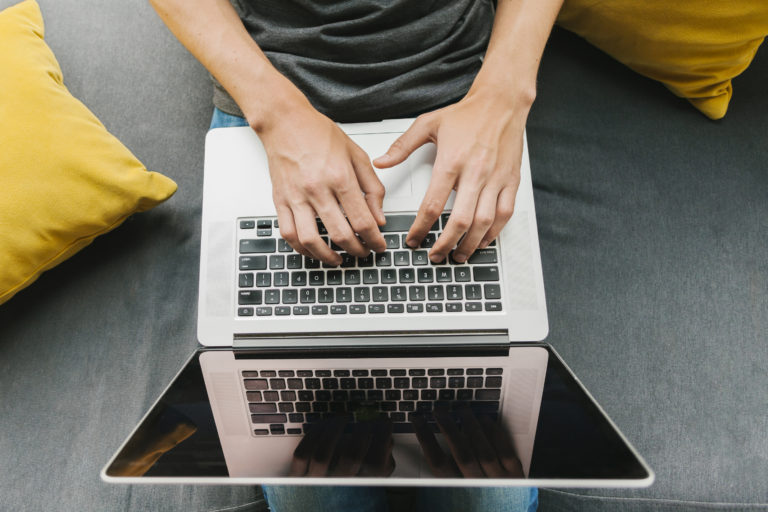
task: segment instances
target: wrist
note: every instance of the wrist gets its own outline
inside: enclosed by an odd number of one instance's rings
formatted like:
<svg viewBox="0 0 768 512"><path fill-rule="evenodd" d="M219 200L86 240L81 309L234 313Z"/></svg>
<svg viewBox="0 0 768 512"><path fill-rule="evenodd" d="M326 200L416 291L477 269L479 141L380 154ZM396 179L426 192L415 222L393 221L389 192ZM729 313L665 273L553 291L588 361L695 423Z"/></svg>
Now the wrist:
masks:
<svg viewBox="0 0 768 512"><path fill-rule="evenodd" d="M285 77L274 69L268 72L258 81L259 85L254 96L245 101L241 108L251 128L259 135L271 130L283 120L294 119L298 114L315 110L300 90Z"/></svg>
<svg viewBox="0 0 768 512"><path fill-rule="evenodd" d="M478 74L464 99L477 100L490 103L501 109L515 111L527 116L536 96L535 80L528 80L516 79L514 75L503 77L494 77Z"/></svg>

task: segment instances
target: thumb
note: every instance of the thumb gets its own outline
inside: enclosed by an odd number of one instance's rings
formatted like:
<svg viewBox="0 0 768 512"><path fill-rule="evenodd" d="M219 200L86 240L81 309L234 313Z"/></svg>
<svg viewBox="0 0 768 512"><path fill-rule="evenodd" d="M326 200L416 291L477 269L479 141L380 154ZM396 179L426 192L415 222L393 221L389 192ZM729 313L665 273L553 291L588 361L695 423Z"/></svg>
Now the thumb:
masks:
<svg viewBox="0 0 768 512"><path fill-rule="evenodd" d="M426 143L432 141L432 123L425 120L424 116L420 116L414 122L390 147L385 154L373 160L373 164L379 168L385 168L392 167L402 162L415 150Z"/></svg>

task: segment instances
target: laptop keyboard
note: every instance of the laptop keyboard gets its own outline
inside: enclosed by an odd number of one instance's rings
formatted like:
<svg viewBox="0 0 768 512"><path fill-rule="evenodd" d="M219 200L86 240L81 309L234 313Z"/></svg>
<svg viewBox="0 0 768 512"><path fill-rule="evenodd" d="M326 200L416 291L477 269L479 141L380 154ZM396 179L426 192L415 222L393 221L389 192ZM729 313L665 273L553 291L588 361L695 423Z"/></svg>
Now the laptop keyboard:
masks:
<svg viewBox="0 0 768 512"><path fill-rule="evenodd" d="M414 414L420 414L432 431L438 432L432 413L438 407L451 413L468 407L476 414L490 415L494 420L498 417L504 368L442 368L370 369L331 369L297 370L290 369L241 371L241 377L251 417L253 434L257 436L270 435L303 435L315 424L331 416L345 416L351 424L376 418L387 418L391 421L394 433L413 433Z"/></svg>
<svg viewBox="0 0 768 512"><path fill-rule="evenodd" d="M405 243L406 235L415 219L415 215L389 215L385 226L380 228L387 244L387 251L360 258L341 251L342 261L340 267L330 267L313 258L297 254L279 234L278 220L274 218L251 218L238 220L238 238L237 317L357 315L401 314L408 315L436 315L452 313L500 312L502 308L498 247L495 240L487 248L477 250L463 265L450 258L437 265L428 259L428 252L445 226L449 214L445 213L435 224L418 249L411 249ZM318 219L318 231L333 250L342 251L329 238L326 229Z"/></svg>

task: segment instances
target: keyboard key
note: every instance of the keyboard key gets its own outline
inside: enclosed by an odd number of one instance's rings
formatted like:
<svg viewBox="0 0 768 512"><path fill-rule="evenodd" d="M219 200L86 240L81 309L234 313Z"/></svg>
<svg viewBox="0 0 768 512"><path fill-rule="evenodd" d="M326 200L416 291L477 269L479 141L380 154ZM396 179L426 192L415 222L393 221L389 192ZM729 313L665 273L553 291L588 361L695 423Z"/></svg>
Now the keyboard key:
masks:
<svg viewBox="0 0 768 512"><path fill-rule="evenodd" d="M480 282L485 281L499 281L499 274L498 267L494 266L483 266L479 267L473 267L473 273L474 281Z"/></svg>
<svg viewBox="0 0 768 512"><path fill-rule="evenodd" d="M500 286L495 284L484 284L484 294L486 299L500 299L501 295Z"/></svg>
<svg viewBox="0 0 768 512"><path fill-rule="evenodd" d="M454 271L455 282L466 282L471 280L470 267L464 266L462 267L455 267Z"/></svg>
<svg viewBox="0 0 768 512"><path fill-rule="evenodd" d="M466 373L468 374L466 375L483 375L484 372L482 368L469 368Z"/></svg>
<svg viewBox="0 0 768 512"><path fill-rule="evenodd" d="M372 314L380 314L385 312L385 305L383 304L369 304L368 307L368 312Z"/></svg>
<svg viewBox="0 0 768 512"><path fill-rule="evenodd" d="M386 233L408 231L412 225L415 219L416 215L386 215L386 225L378 227L382 233Z"/></svg>
<svg viewBox="0 0 768 512"><path fill-rule="evenodd" d="M347 306L345 305L332 305L330 310L332 315L345 314L347 313Z"/></svg>
<svg viewBox="0 0 768 512"><path fill-rule="evenodd" d="M309 313L309 307L307 306L294 306L293 309L293 315L302 316L308 315Z"/></svg>
<svg viewBox="0 0 768 512"><path fill-rule="evenodd" d="M298 390L303 389L303 382L301 378L288 378L287 381L288 389L294 390ZM283 401L288 399L283 397ZM295 400L297 398L291 398L291 400ZM282 393L281 396L282 398Z"/></svg>
<svg viewBox="0 0 768 512"><path fill-rule="evenodd" d="M267 256L243 256L239 258L239 270L263 270L267 268Z"/></svg>
<svg viewBox="0 0 768 512"><path fill-rule="evenodd" d="M446 295L448 300L462 300L463 296L462 287L459 285L446 285Z"/></svg>
<svg viewBox="0 0 768 512"><path fill-rule="evenodd" d="M472 254L468 260L469 264L486 264L497 263L497 253L495 248L486 248L484 249L478 249Z"/></svg>
<svg viewBox="0 0 768 512"><path fill-rule="evenodd" d="M253 316L254 314L254 309L250 307L241 307L239 308L238 309L238 316Z"/></svg>
<svg viewBox="0 0 768 512"><path fill-rule="evenodd" d="M436 389L445 388L446 386L446 378L444 377L432 377L429 379L430 383L431 384L429 384L431 388Z"/></svg>
<svg viewBox="0 0 768 512"><path fill-rule="evenodd" d="M320 286L324 285L325 276L324 272L320 271L310 271L309 274L309 284L312 286Z"/></svg>
<svg viewBox="0 0 768 512"><path fill-rule="evenodd" d="M239 251L241 254L264 253L271 253L276 252L276 240L272 238L264 238L260 239L244 239L239 241Z"/></svg>
<svg viewBox="0 0 768 512"><path fill-rule="evenodd" d="M302 262L302 256L298 254L289 254L286 259L288 269L297 269L301 268Z"/></svg>
<svg viewBox="0 0 768 512"><path fill-rule="evenodd" d="M298 291L294 289L285 289L282 293L282 304L296 304L298 301Z"/></svg>
<svg viewBox="0 0 768 512"><path fill-rule="evenodd" d="M342 271L338 270L331 270L333 271L328 271L326 277L328 285L337 285L342 284Z"/></svg>
<svg viewBox="0 0 768 512"><path fill-rule="evenodd" d="M354 290L354 302L370 302L370 288L366 287L355 287Z"/></svg>
<svg viewBox="0 0 768 512"><path fill-rule="evenodd" d="M445 375L445 370L441 368L437 369L429 369L427 373L430 376L441 376Z"/></svg>
<svg viewBox="0 0 768 512"><path fill-rule="evenodd" d="M443 230L444 230L447 224L450 214L451 213L444 213L440 215L441 222L441 226Z"/></svg>
<svg viewBox="0 0 768 512"><path fill-rule="evenodd" d="M256 315L261 317L264 316L271 316L272 314L272 307L267 306L263 306L261 307L257 307L256 310Z"/></svg>
<svg viewBox="0 0 768 512"><path fill-rule="evenodd" d="M262 303L262 290L242 290L238 292L238 305L258 305Z"/></svg>
<svg viewBox="0 0 768 512"><path fill-rule="evenodd" d="M417 270L417 278L419 283L429 283L433 282L433 268L422 268Z"/></svg>
<svg viewBox="0 0 768 512"><path fill-rule="evenodd" d="M256 287L267 287L271 286L271 274L266 272L260 272L256 274Z"/></svg>
<svg viewBox="0 0 768 512"><path fill-rule="evenodd" d="M400 239L398 235L384 235L385 240L387 249L400 249Z"/></svg>
<svg viewBox="0 0 768 512"><path fill-rule="evenodd" d="M369 255L364 258L358 258L357 264L358 266L363 268L368 267L372 267L374 263L375 253L370 253Z"/></svg>
<svg viewBox="0 0 768 512"><path fill-rule="evenodd" d="M502 377L498 376L494 376L490 377L486 377L485 386L488 388L500 388L502 383Z"/></svg>
<svg viewBox="0 0 768 512"><path fill-rule="evenodd" d="M387 307L387 312L390 313L403 313L404 311L404 305L402 304L388 304Z"/></svg>
<svg viewBox="0 0 768 512"><path fill-rule="evenodd" d="M346 285L357 285L361 283L361 275L359 270L346 270L344 273L344 280Z"/></svg>
<svg viewBox="0 0 768 512"><path fill-rule="evenodd" d="M411 283L415 282L415 273L414 269L408 268L404 268L399 270L399 283Z"/></svg>
<svg viewBox="0 0 768 512"><path fill-rule="evenodd" d="M321 264L320 260L314 258L306 257L305 255L304 260L304 268L309 269L315 269L320 268L320 264Z"/></svg>
<svg viewBox="0 0 768 512"><path fill-rule="evenodd" d="M483 387L483 378L479 376L474 376L472 377L468 377L467 380L467 387L470 388L479 388Z"/></svg>
<svg viewBox="0 0 768 512"><path fill-rule="evenodd" d="M419 392L415 390L409 389L403 389L402 394L403 400L410 401L418 400L419 394ZM406 381L405 387L404 385L405 388L409 387L408 383Z"/></svg>
<svg viewBox="0 0 768 512"><path fill-rule="evenodd" d="M336 289L336 302L351 302L352 298L352 289L348 287L341 287Z"/></svg>
<svg viewBox="0 0 768 512"><path fill-rule="evenodd" d="M455 303L447 303L446 306L446 312L461 312L462 310L462 304L457 302L453 302Z"/></svg>
<svg viewBox="0 0 768 512"><path fill-rule="evenodd" d="M482 294L481 285L465 285L465 296L467 300L478 300L482 299Z"/></svg>
<svg viewBox="0 0 768 512"><path fill-rule="evenodd" d="M421 243L420 246L422 248L429 248L433 247L434 243L436 242L437 236L435 233L428 233L424 238Z"/></svg>
<svg viewBox="0 0 768 512"><path fill-rule="evenodd" d="M388 302L388 288L381 286L376 286L372 288L373 295L372 297L374 302Z"/></svg>
<svg viewBox="0 0 768 512"><path fill-rule="evenodd" d="M456 398L457 400L468 401L473 399L473 390L469 389L458 389L456 394Z"/></svg>
<svg viewBox="0 0 768 512"><path fill-rule="evenodd" d="M476 391L475 398L477 400L500 400L500 389L479 389Z"/></svg>
<svg viewBox="0 0 768 512"><path fill-rule="evenodd" d="M273 255L269 257L269 268L272 270L282 270L285 266L285 257L282 255Z"/></svg>
<svg viewBox="0 0 768 512"><path fill-rule="evenodd" d="M440 267L435 269L436 273L436 278L437 282L452 282L452 271L450 267Z"/></svg>
<svg viewBox="0 0 768 512"><path fill-rule="evenodd" d="M410 264L410 253L406 251L398 251L394 253L394 262L395 266L406 266Z"/></svg>
<svg viewBox="0 0 768 512"><path fill-rule="evenodd" d="M277 306L279 307L275 307L275 314L279 316L283 316L290 315L290 307L284 306Z"/></svg>
<svg viewBox="0 0 768 512"><path fill-rule="evenodd" d="M252 287L253 285L254 274L252 273L242 273L240 274L239 275L239 287Z"/></svg>
<svg viewBox="0 0 768 512"><path fill-rule="evenodd" d="M280 252L292 252L292 249L290 245L284 239L280 238L278 241L277 245L279 253Z"/></svg>
<svg viewBox="0 0 768 512"><path fill-rule="evenodd" d="M393 376L406 376L407 373L405 369L393 369L391 370L390 371L390 375Z"/></svg>
<svg viewBox="0 0 768 512"><path fill-rule="evenodd" d="M257 222L256 227L259 229L271 228L272 226L272 221L268 219L259 219Z"/></svg>
<svg viewBox="0 0 768 512"><path fill-rule="evenodd" d="M391 284L397 282L397 274L395 269L391 268L385 268L381 270L381 284Z"/></svg>
<svg viewBox="0 0 768 512"><path fill-rule="evenodd" d="M295 287L298 286L307 286L307 271L295 271L291 273L291 285Z"/></svg>
<svg viewBox="0 0 768 512"><path fill-rule="evenodd" d="M284 423L288 420L286 414L251 414L252 423L256 424L260 424L262 423L266 424L279 423Z"/></svg>
<svg viewBox="0 0 768 512"><path fill-rule="evenodd" d="M378 270L374 269L367 269L363 271L363 284L378 284Z"/></svg>
<svg viewBox="0 0 768 512"><path fill-rule="evenodd" d="M251 220L241 220L239 226L240 224L240 229L254 229L255 225L255 221Z"/></svg>
<svg viewBox="0 0 768 512"><path fill-rule="evenodd" d="M434 312L442 312L443 310L443 305L440 303L429 303L427 304L426 305L426 311L431 313Z"/></svg>
<svg viewBox="0 0 768 512"><path fill-rule="evenodd" d="M268 389L268 381L265 379L248 379L244 380L245 390L264 390Z"/></svg>
<svg viewBox="0 0 768 512"><path fill-rule="evenodd" d="M423 304L407 304L407 312L410 313L422 313L423 311Z"/></svg>
<svg viewBox="0 0 768 512"><path fill-rule="evenodd" d="M377 267L384 267L392 265L391 252L387 251L385 252L376 254L375 259L375 263Z"/></svg>
<svg viewBox="0 0 768 512"><path fill-rule="evenodd" d="M269 228L265 228L257 229L257 236L262 237L267 237L272 235L272 231L271 227Z"/></svg>
<svg viewBox="0 0 768 512"><path fill-rule="evenodd" d="M309 288L305 288L300 290L299 294L301 303L314 303L316 299L315 289Z"/></svg>
<svg viewBox="0 0 768 512"><path fill-rule="evenodd" d="M402 286L395 286L390 289L391 301L407 301L406 291L406 287Z"/></svg>
<svg viewBox="0 0 768 512"><path fill-rule="evenodd" d="M444 300L444 289L442 285L433 285L427 287L428 293L428 297L430 301Z"/></svg>
<svg viewBox="0 0 768 512"><path fill-rule="evenodd" d="M422 286L411 286L407 289L409 290L409 301L425 301L425 288Z"/></svg>
<svg viewBox="0 0 768 512"><path fill-rule="evenodd" d="M274 287L288 286L289 282L289 272L275 272L274 275Z"/></svg>
<svg viewBox="0 0 768 512"><path fill-rule="evenodd" d="M466 312L475 312L482 311L483 307L481 302L468 302L463 305Z"/></svg>
<svg viewBox="0 0 768 512"><path fill-rule="evenodd" d="M427 265L429 262L428 255L427 251L414 251L412 255L412 259L413 265L418 266Z"/></svg>
<svg viewBox="0 0 768 512"><path fill-rule="evenodd" d="M460 376L450 376L448 379L448 384L449 388L463 388L465 383L465 380L463 376L459 377Z"/></svg>
<svg viewBox="0 0 768 512"><path fill-rule="evenodd" d="M332 288L320 288L317 294L317 298L319 303L330 303L334 301L334 292Z"/></svg>
<svg viewBox="0 0 768 512"><path fill-rule="evenodd" d="M342 260L341 267L343 268L347 268L356 266L356 258L353 256L349 254L344 252L345 253L341 253Z"/></svg>
<svg viewBox="0 0 768 512"><path fill-rule="evenodd" d="M494 311L492 312L501 311L502 307L501 302L488 302L486 303L485 304L485 311Z"/></svg>
<svg viewBox="0 0 768 512"><path fill-rule="evenodd" d="M366 309L364 305L356 304L349 306L349 310L351 314L361 314L365 313Z"/></svg>
<svg viewBox="0 0 768 512"><path fill-rule="evenodd" d="M503 373L503 369L501 368L488 368L486 371L486 375L502 375Z"/></svg>

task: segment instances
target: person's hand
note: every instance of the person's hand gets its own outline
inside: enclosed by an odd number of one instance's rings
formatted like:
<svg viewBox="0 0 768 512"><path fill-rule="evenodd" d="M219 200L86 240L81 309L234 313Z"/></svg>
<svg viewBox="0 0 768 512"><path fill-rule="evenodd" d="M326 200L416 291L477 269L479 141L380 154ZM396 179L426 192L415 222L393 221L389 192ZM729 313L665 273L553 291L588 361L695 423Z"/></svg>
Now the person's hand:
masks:
<svg viewBox="0 0 768 512"><path fill-rule="evenodd" d="M437 442L434 434L421 415L414 415L413 425L427 462L436 476L446 478L456 477L475 478L524 478L522 467L509 437L502 427L487 416L476 417L468 407L460 410L461 427L447 411L438 409L434 410L434 417L449 446L451 454L446 454Z"/></svg>
<svg viewBox="0 0 768 512"><path fill-rule="evenodd" d="M452 190L456 190L456 199L447 225L430 252L430 259L435 262L443 261L456 246L453 257L456 261L463 262L478 248L485 248L497 237L513 213L517 189L519 184L524 128L531 100L521 99L513 101L504 96L487 91L471 92L457 103L418 117L410 128L395 141L385 155L373 160L378 168L387 168L401 163L416 149L428 142L437 144L437 155L430 184L406 240L408 246L417 247L441 214Z"/></svg>
<svg viewBox="0 0 768 512"><path fill-rule="evenodd" d="M310 477L389 476L394 471L395 463L392 453L393 443L391 422L379 419L352 424L348 432L344 432L348 425L347 419L342 416L334 416L313 425L294 451L289 476L306 476Z"/></svg>
<svg viewBox="0 0 768 512"><path fill-rule="evenodd" d="M294 250L306 256L316 258L330 265L339 265L342 257L320 238L315 217L320 217L331 239L351 255L365 257L372 251L382 252L387 247L378 227L386 222L382 210L384 187L374 172L367 154L358 146L332 121L310 107L303 107L257 130L266 150L273 189L273 198L278 215L280 234Z"/></svg>

